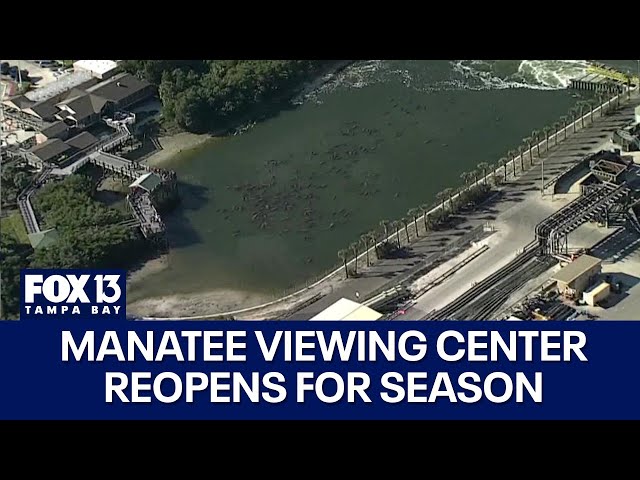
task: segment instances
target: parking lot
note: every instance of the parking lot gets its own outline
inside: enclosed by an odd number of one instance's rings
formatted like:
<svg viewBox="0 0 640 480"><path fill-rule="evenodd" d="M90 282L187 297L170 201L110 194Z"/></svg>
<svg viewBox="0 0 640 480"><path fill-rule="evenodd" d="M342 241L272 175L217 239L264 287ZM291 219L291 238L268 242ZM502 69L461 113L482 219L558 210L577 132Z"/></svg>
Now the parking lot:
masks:
<svg viewBox="0 0 640 480"><path fill-rule="evenodd" d="M52 82L56 81L57 77L54 75L54 71L51 69L41 67L34 62L25 60L0 60L0 62L7 62L12 66L16 66L21 70L27 70L29 73L29 77L30 81L34 86L39 88Z"/></svg>

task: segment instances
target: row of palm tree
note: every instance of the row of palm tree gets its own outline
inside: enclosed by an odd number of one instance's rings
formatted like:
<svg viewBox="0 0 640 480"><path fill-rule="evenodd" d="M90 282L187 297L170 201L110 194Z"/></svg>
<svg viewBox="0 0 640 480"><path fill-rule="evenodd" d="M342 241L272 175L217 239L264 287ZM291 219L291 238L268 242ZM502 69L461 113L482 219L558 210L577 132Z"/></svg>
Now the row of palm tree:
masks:
<svg viewBox="0 0 640 480"><path fill-rule="evenodd" d="M379 245L388 243L391 236L395 236L395 247L401 248L401 230L406 234L406 244L410 243L409 227L413 226L416 238L420 237L418 225L421 216L423 221L423 229L425 234L445 221L449 214L454 214L469 201L474 201L480 196L485 195L490 188L487 180L489 171L495 185L508 178L508 165L512 164L512 175L516 177L516 158L519 158L521 171L525 171L524 158L526 153L529 159L529 166L533 165L534 148L537 156L541 156L540 147L543 143L546 153L551 147L549 139L553 138L553 146L557 146L560 132L564 132L562 140L567 139L567 126L571 124L575 134L578 118L583 129L587 109L592 124L594 110L612 98L612 94L608 92L600 92L590 101L581 100L570 109L568 115L563 116L556 122L539 130L533 130L516 149L511 149L493 165L481 161L474 170L462 173L460 177L464 183L459 189L447 188L437 193L436 197L440 210L430 214L434 207L426 203L408 210L407 216L395 221L381 220L379 224L380 228L362 234L358 240L350 244L348 248L340 250L337 254L343 263L346 277L349 277L348 264L353 257L353 271L356 276L358 272L357 260L361 250L365 252L366 265L371 266L370 252L373 246L377 257L380 257ZM619 96L616 96L616 108L619 107ZM499 168L503 169L502 175L497 173Z"/></svg>

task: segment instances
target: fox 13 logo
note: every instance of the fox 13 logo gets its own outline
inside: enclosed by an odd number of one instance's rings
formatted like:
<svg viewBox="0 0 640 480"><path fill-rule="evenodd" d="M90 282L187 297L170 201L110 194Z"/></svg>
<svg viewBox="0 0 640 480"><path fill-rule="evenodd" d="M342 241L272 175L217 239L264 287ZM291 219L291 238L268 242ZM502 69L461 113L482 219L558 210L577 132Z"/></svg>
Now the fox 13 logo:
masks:
<svg viewBox="0 0 640 480"><path fill-rule="evenodd" d="M34 269L21 271L21 286L22 296L20 316L21 320L44 319L91 319L96 318L113 320L126 318L126 273L121 270L64 270Z"/></svg>

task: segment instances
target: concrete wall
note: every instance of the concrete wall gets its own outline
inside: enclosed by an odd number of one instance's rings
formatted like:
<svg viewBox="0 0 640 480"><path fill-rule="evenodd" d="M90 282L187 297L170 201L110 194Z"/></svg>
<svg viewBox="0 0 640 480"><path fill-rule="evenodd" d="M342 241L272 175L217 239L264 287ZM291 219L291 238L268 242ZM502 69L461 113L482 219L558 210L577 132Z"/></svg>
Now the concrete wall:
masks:
<svg viewBox="0 0 640 480"><path fill-rule="evenodd" d="M576 296L581 296L584 291L588 289L589 285L592 283L596 276L601 273L601 265L597 265L590 270L584 273L570 284L570 287L576 291Z"/></svg>
<svg viewBox="0 0 640 480"><path fill-rule="evenodd" d="M640 106L637 106L635 109L635 122L636 124L640 124Z"/></svg>

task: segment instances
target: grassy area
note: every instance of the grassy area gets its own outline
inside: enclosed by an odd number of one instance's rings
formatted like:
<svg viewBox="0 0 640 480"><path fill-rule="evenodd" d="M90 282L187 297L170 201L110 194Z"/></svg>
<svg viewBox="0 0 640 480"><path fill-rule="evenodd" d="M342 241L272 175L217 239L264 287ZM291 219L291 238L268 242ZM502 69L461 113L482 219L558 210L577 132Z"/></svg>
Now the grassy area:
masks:
<svg viewBox="0 0 640 480"><path fill-rule="evenodd" d="M27 232L22 218L19 212L15 212L8 216L0 219L0 230L3 235L10 235L18 242L24 244L30 244Z"/></svg>

